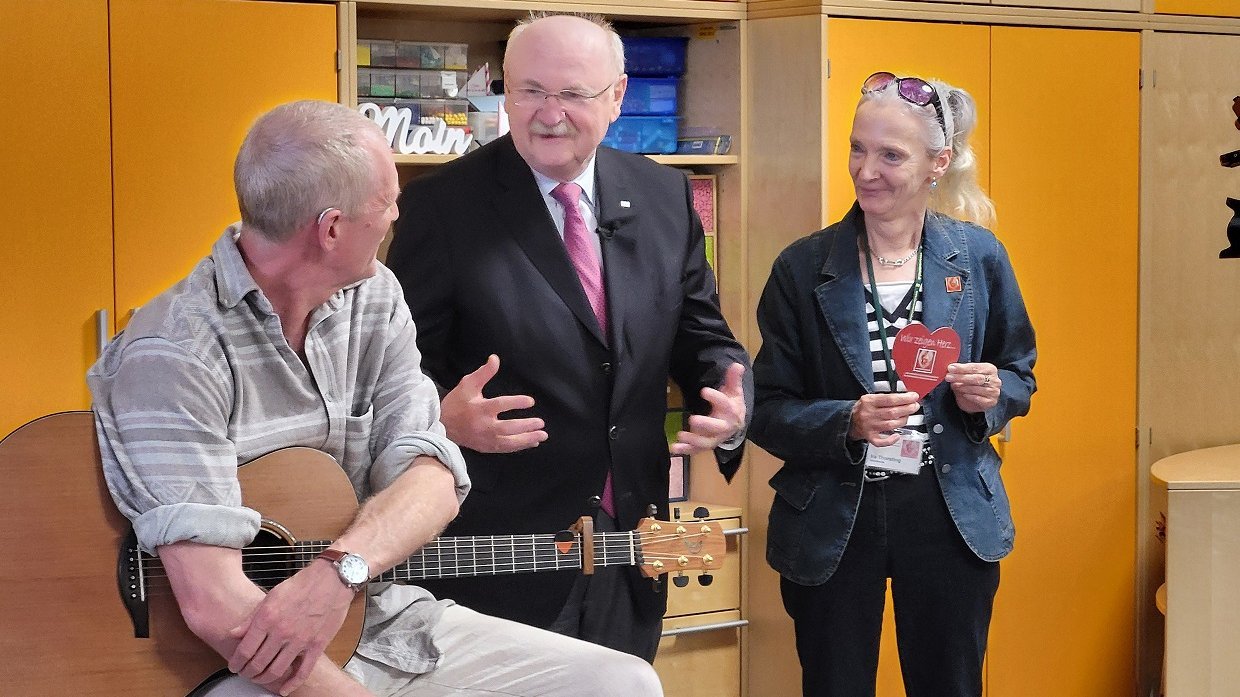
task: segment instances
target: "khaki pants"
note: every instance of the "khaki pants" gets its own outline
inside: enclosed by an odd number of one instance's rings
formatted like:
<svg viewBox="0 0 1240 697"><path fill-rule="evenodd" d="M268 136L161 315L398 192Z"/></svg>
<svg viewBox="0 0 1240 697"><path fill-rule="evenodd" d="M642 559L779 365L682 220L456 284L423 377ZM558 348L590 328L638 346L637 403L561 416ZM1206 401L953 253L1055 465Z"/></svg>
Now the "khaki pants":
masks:
<svg viewBox="0 0 1240 697"><path fill-rule="evenodd" d="M440 664L431 672L413 676L355 655L343 669L379 697L482 697L661 697L663 693L657 676L649 664L636 657L543 630L478 613L457 604L446 608L434 631L434 642L441 652ZM203 697L268 697L273 694L237 676L229 676L208 689Z"/></svg>

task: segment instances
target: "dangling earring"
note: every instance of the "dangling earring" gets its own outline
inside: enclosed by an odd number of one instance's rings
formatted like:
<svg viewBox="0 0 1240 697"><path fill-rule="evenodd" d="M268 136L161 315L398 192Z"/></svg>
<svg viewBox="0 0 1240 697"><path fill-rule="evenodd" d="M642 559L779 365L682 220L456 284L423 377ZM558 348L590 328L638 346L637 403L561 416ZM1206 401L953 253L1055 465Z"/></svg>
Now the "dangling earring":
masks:
<svg viewBox="0 0 1240 697"><path fill-rule="evenodd" d="M931 190L933 190L937 189L938 184L937 179L933 179L930 185Z"/></svg>

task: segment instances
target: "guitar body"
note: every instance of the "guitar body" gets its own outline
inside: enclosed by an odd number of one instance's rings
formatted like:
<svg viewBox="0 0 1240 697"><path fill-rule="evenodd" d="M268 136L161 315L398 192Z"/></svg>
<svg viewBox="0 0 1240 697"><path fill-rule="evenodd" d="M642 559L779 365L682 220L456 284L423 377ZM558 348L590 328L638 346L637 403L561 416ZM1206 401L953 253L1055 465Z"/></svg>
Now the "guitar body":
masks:
<svg viewBox="0 0 1240 697"><path fill-rule="evenodd" d="M44 417L25 425L0 442L0 491L4 492L5 525L0 526L0 546L5 555L0 572L0 695L29 696L62 695L182 697L226 663L186 628L167 583L153 578L148 589L150 638L135 638L133 621L123 605L117 583L118 551L131 526L115 508L103 476L90 412L69 412ZM345 474L329 456L311 449L295 448L274 452L239 469L245 503L301 539L332 540L344 530L356 511L356 498ZM364 620L364 595L359 593L344 626L328 649L329 655L341 666L354 651Z"/></svg>
<svg viewBox="0 0 1240 697"><path fill-rule="evenodd" d="M130 577L131 554L120 560L132 527L113 505L103 474L90 412L66 412L31 421L0 442L0 490L6 495L0 545L5 557L0 564L0 696L89 695L93 697L183 697L227 663L188 630L159 564L146 562L146 591L138 631L118 585L118 568ZM727 549L722 533L707 522L666 522L644 519L636 530L624 533L593 533L584 517L580 533L437 538L379 579L401 581L457 576L511 574L570 568L592 573L595 566L636 565L647 576L719 568ZM262 514L264 532L245 552L243 566L270 577L268 587L291 575L343 532L356 515L357 499L345 472L329 455L309 448L286 448L256 459L238 469L244 504ZM354 652L365 620L365 593L359 593L326 654L342 666Z"/></svg>

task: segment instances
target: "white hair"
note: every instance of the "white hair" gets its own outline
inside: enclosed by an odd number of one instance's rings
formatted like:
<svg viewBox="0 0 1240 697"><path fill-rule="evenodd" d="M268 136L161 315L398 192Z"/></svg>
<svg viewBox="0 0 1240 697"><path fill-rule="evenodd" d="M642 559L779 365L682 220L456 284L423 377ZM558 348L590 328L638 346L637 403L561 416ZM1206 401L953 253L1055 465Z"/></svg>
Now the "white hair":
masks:
<svg viewBox="0 0 1240 697"><path fill-rule="evenodd" d="M872 101L899 104L921 121L927 153L932 160L951 147L951 157L948 168L932 190L929 205L931 210L959 219L971 221L986 227L993 227L996 217L994 204L978 183L977 160L969 141L977 123L976 103L967 91L939 80L926 80L934 90L942 108L943 121L941 125L933 104L921 108L900 98L894 81L884 89L862 93L861 103Z"/></svg>
<svg viewBox="0 0 1240 697"><path fill-rule="evenodd" d="M379 180L368 145L385 140L376 124L354 110L337 103L312 100L303 100L278 106L257 119L240 148L234 166L234 184L243 224L271 241L284 241L327 208L334 207L346 215L359 215L374 195Z"/></svg>
<svg viewBox="0 0 1240 697"><path fill-rule="evenodd" d="M567 16L582 19L595 25L607 33L612 60L616 69L614 73L618 76L624 73L625 59L623 42L610 21L600 14L594 13L531 11L528 16L518 21L508 36L508 46L529 26L538 20L558 16ZM506 46L505 51L505 64L506 62L508 49Z"/></svg>

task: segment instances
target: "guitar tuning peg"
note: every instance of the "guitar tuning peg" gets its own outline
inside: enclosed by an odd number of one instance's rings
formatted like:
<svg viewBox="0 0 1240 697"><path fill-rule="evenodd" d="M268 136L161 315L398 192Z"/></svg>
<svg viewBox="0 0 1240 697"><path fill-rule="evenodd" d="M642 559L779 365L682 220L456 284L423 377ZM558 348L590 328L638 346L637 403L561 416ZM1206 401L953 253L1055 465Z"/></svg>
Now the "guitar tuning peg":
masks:
<svg viewBox="0 0 1240 697"><path fill-rule="evenodd" d="M658 512L658 507L654 504L648 504L646 511L646 517L655 517Z"/></svg>
<svg viewBox="0 0 1240 697"><path fill-rule="evenodd" d="M679 588L683 588L687 586L689 582L689 578L683 574L679 574L672 578L674 586Z"/></svg>
<svg viewBox="0 0 1240 697"><path fill-rule="evenodd" d="M701 586L710 586L713 582L713 575L708 573L703 573L698 576L698 581Z"/></svg>
<svg viewBox="0 0 1240 697"><path fill-rule="evenodd" d="M658 593L662 592L662 577L656 577L651 579L654 592Z"/></svg>
<svg viewBox="0 0 1240 697"><path fill-rule="evenodd" d="M710 514L709 509L703 506L699 506L694 509L693 514L694 518L701 519L709 518Z"/></svg>

